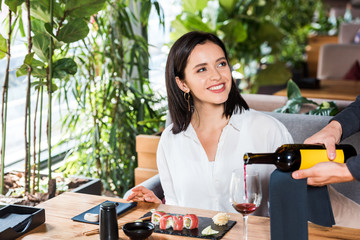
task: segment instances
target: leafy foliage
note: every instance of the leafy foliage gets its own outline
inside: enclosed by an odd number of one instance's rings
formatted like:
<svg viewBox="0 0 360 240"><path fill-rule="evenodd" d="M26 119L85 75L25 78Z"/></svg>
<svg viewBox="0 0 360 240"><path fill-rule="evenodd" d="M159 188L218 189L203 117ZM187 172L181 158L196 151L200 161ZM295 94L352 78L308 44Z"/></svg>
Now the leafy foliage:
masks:
<svg viewBox="0 0 360 240"><path fill-rule="evenodd" d="M62 169L67 174L81 174L102 179L104 187L121 195L134 184L134 170L136 163L135 136L140 133L151 134L158 131L163 122L164 109L159 104L162 99L151 91L148 76L148 60L149 56L146 32L151 8L154 7L160 19L160 23L164 24L164 14L157 0L137 0L133 1L121 0L78 0L74 1L52 0L32 0L30 5L31 19L32 51L27 54L22 65L16 72L17 77L31 74L32 78L30 86L38 92L36 106L40 105L40 124L42 117L42 96L44 88L48 90L48 99L53 94L57 94L59 102L66 100L69 110L63 121L63 128L67 134L63 142L73 141L76 145L68 154L67 162ZM25 0L5 1L12 11L20 14L16 19L21 33L25 34L21 14L21 6ZM0 35L0 57L5 57L7 52L7 40ZM48 116L51 116L51 100L48 102ZM59 142L51 145L52 146L63 143ZM49 169L52 161L48 161ZM52 132L50 127L47 131ZM44 123L49 125L50 121Z"/></svg>
<svg viewBox="0 0 360 240"><path fill-rule="evenodd" d="M322 5L322 1L316 0L294 0L290 1L286 0L276 1L275 10L271 20L280 28L284 36L279 47L280 49L279 59L288 65L293 68L298 68L305 58L305 50L307 43L307 38L311 31L317 9L321 9L322 11L326 11L326 8Z"/></svg>
<svg viewBox="0 0 360 240"><path fill-rule="evenodd" d="M81 0L77 1L49 0L5 0L5 3L10 9L7 20L10 26L8 28L8 41L12 38L11 30L18 27L22 36L28 35L26 44L28 47L28 52L21 67L17 68L16 77L27 75L27 84L25 116L25 173L27 182L25 182L25 190L28 191L30 176L29 172L33 169L33 175L38 168L38 180L39 178L39 162L37 162L35 157L32 167L30 161L30 147L34 145L34 150L33 157L36 156L35 144L37 125L37 111L41 91L41 99L43 98L43 88L46 87L48 94L48 110L47 119L44 123L48 139L48 151L49 155L48 160L49 177L51 180L51 150L53 146L51 143L52 121L51 123L52 107L52 94L57 91L59 86L77 72L77 65L73 59L68 57L67 55L70 44L78 41L84 38L88 35L89 31L88 23L90 16L96 13L103 7L106 0ZM35 115L32 120L30 108L30 103L31 87L35 88L37 95ZM5 53L11 56L10 49L4 38L0 35L0 59ZM3 136L2 141L4 147L6 139L6 116L2 121L3 127ZM42 100L41 100L39 115L40 121L39 126L39 134L41 137L42 121ZM7 107L7 100L3 101L2 114L6 115ZM2 146L2 166L4 166L3 158L5 150ZM31 126L33 126L34 136L33 143L31 140L32 131ZM3 92L3 99L7 99L7 90ZM4 82L4 90L8 87L7 79ZM27 30L24 29L23 19L27 24ZM23 8L27 11L23 18L22 10ZM12 21L12 15L17 15L13 23ZM39 138L38 147L41 146L41 138ZM6 77L10 71L7 69ZM1 172L3 178L3 168ZM56 82L52 81L56 78ZM40 147L38 153L40 155Z"/></svg>
<svg viewBox="0 0 360 240"><path fill-rule="evenodd" d="M290 80L289 80L287 84L287 94L288 100L284 106L275 110L275 112L286 113L299 113L301 109L301 107L305 104L315 105L317 107L305 114L315 115L332 116L333 116L337 114L338 113L338 109L336 104L332 101L328 102L325 101L320 104L317 103L302 96L299 88L294 81Z"/></svg>
<svg viewBox="0 0 360 240"><path fill-rule="evenodd" d="M4 58L6 56L7 48L7 43L5 38L0 34L0 59Z"/></svg>
<svg viewBox="0 0 360 240"><path fill-rule="evenodd" d="M214 33L223 40L229 53L230 63L234 66L241 65L233 69L238 72L242 79L242 86L245 86L243 90L254 91L261 85L283 84L290 79L291 75L289 68L304 60L304 56L306 39L315 9L315 3L319 0L295 0L297 1L283 0L279 1L273 0L264 1L254 0L243 1L239 0L183 0L183 10L172 23L173 30L171 34L172 39L175 40L185 33L191 31L196 30ZM300 10L294 11L294 6Z"/></svg>
<svg viewBox="0 0 360 240"><path fill-rule="evenodd" d="M151 91L148 78L148 44L146 38L142 35L136 34L135 28L146 28L149 15L149 7L154 6L157 10L161 21L161 9L156 1L144 0L140 1L140 8L136 12L128 1L108 1L106 9L95 16L91 32L77 48L74 53L74 60L81 65L76 76L62 89L68 93L72 93L77 106L70 106L70 110L63 122L63 127L70 137L64 141L75 141L75 146L67 158L66 164L61 170L68 174L79 174L101 178L105 189L114 192L121 197L134 183L134 169L137 165L135 143L136 134L152 134L158 131L164 121L164 109L158 106L162 98Z"/></svg>
<svg viewBox="0 0 360 240"><path fill-rule="evenodd" d="M36 78L46 78L46 75L48 67L48 62L50 39L54 40L55 46L53 58L57 60L56 61L53 71L53 76L61 80L65 78L69 74L74 75L76 71L76 66L75 62L66 56L66 49L70 47L69 44L85 38L89 32L88 22L91 16L99 11L105 5L105 0L95 0L89 1L85 0L77 1L68 1L65 5L64 1L58 0L54 0L54 18L52 19L54 22L53 27L49 24L50 20L49 1L41 0L33 0L31 3L31 23L33 27L32 31L34 35L32 37L33 50L37 57L24 63L17 72L17 76L25 75L27 67L34 69L33 76ZM79 9L83 9L82 14L78 14ZM39 60L44 63L39 65Z"/></svg>

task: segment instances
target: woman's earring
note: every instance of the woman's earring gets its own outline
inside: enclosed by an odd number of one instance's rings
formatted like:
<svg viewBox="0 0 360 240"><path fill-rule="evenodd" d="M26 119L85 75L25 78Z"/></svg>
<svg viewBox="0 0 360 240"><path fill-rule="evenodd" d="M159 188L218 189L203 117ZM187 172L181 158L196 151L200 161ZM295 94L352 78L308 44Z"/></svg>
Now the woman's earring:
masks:
<svg viewBox="0 0 360 240"><path fill-rule="evenodd" d="M191 109L190 106L190 92L184 92L184 98L187 103L188 107L188 108L189 113Z"/></svg>

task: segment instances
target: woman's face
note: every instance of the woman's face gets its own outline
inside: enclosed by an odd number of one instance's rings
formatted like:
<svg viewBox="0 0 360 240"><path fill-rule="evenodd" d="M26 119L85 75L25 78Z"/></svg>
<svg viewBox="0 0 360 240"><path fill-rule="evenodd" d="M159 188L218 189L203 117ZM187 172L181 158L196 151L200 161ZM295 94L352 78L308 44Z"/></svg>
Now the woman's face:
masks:
<svg viewBox="0 0 360 240"><path fill-rule="evenodd" d="M223 104L228 98L231 87L232 80L231 75L231 71L226 60L223 50L217 45L210 41L208 41L203 44L197 44L189 56L185 70L185 81L180 81L177 77L177 82L180 88L185 92L191 91L195 106L198 108L202 105L210 104L215 105Z"/></svg>

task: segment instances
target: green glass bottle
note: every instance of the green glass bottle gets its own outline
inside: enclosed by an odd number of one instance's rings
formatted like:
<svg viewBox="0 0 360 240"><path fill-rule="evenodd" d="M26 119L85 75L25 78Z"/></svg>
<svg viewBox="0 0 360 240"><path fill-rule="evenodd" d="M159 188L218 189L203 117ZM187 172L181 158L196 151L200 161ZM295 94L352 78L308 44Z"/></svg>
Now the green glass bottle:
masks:
<svg viewBox="0 0 360 240"><path fill-rule="evenodd" d="M300 169L306 169L311 167L320 162L332 161L331 160L328 159L326 149L324 145L312 144L285 144L280 147L273 153L244 153L244 164L274 164L279 170L284 171L294 171ZM347 159L357 154L353 146L346 144L336 145L336 157L333 161L340 163L346 163Z"/></svg>

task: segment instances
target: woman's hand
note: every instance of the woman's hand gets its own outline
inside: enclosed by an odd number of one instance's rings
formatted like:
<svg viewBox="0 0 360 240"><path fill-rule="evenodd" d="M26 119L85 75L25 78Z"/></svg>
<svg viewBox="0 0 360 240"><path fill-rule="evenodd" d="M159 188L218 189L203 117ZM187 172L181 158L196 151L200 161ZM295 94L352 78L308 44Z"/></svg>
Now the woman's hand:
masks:
<svg viewBox="0 0 360 240"><path fill-rule="evenodd" d="M162 203L162 202L154 193L154 192L148 189L143 186L139 186L132 189L132 193L130 194L126 200L128 201L132 201L141 202L139 201L158 203Z"/></svg>

